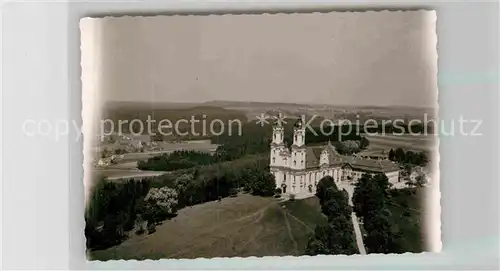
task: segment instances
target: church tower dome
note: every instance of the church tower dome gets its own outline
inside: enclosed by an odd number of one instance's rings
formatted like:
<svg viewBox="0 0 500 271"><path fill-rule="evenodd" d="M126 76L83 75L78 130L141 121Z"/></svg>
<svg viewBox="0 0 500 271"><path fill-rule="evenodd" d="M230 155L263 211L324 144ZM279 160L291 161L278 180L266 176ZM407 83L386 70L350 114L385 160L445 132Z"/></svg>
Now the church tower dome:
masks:
<svg viewBox="0 0 500 271"><path fill-rule="evenodd" d="M303 127L303 123L301 118L300 118L295 122L294 127L296 129L302 129Z"/></svg>
<svg viewBox="0 0 500 271"><path fill-rule="evenodd" d="M294 126L294 135L293 146L298 147L304 147L305 143L305 128L303 124L303 122L301 118L299 118L295 123L293 126Z"/></svg>
<svg viewBox="0 0 500 271"><path fill-rule="evenodd" d="M273 124L273 135L271 145L275 145L273 146L280 145L284 145L284 128L280 119L277 119Z"/></svg>

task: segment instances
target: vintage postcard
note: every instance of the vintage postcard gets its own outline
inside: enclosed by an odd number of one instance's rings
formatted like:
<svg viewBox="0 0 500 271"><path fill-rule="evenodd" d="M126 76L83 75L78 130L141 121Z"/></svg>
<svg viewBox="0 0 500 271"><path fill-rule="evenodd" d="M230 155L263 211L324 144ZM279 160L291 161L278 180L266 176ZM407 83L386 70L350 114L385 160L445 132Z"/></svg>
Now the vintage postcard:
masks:
<svg viewBox="0 0 500 271"><path fill-rule="evenodd" d="M320 255L339 255L436 252L440 250L439 164L437 129L437 50L436 15L435 11L387 11L189 16L173 16L84 18L81 22L85 184L86 190L85 233L88 260L171 259Z"/></svg>

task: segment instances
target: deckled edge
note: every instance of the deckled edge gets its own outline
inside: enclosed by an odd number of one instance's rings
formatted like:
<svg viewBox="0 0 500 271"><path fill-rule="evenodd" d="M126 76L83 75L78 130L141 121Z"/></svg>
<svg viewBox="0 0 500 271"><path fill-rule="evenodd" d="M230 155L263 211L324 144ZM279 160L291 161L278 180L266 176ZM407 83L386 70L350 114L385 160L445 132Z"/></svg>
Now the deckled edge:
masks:
<svg viewBox="0 0 500 271"><path fill-rule="evenodd" d="M426 53L430 56L431 53L436 55L429 60L433 61L432 65L435 69L435 74L432 75L436 90L436 99L434 113L438 125L436 125L439 131L433 131L436 135L435 139L436 143L434 157L431 161L435 161L432 168L433 178L435 181L436 186L433 186L432 197L430 201L426 202L432 206L425 206L426 209L430 210L431 218L426 223L427 236L428 250L435 252L441 252L443 246L442 239L443 241L442 224L442 200L440 184L441 184L441 175L440 170L441 166L440 155L440 139L439 135L440 131L439 98L440 94L438 81L439 75L439 39L437 31L438 22L437 13L435 10L427 13L427 16L433 16L428 20L432 20L434 30L429 38L433 45L428 47L432 48L432 52Z"/></svg>
<svg viewBox="0 0 500 271"><path fill-rule="evenodd" d="M88 18L84 18L79 21L80 37L80 51L81 55L80 64L82 73L80 78L82 86L82 109L81 113L82 123L83 147L82 153L83 155L83 162L82 166L83 170L84 198L84 205L83 216L85 216L88 200L90 194L92 174L92 170L91 166L93 157L92 148L93 141L95 137L92 127L94 126L93 121L96 118L95 115L100 107L98 98L100 81L99 74L99 63L95 63L100 58L96 56L98 53L96 46L99 42L94 39L99 39L97 21ZM79 233L83 235L85 248L84 249L86 259L89 259L86 243L85 229L86 225L86 220L84 219L83 229Z"/></svg>
<svg viewBox="0 0 500 271"><path fill-rule="evenodd" d="M238 260L248 261L257 260L272 260L276 259L285 260L293 260L291 261L306 259L314 259L315 261L323 259L331 260L333 256L335 260L350 259L357 257L361 258L364 261L369 258L382 258L398 256L403 257L420 257L425 256L436 257L440 256L440 252L435 252L426 251L415 253L411 252L399 253L390 253L386 254L380 253L376 253L363 255L359 254L348 255L344 254L326 255L316 255L312 256L308 255L294 256L290 255L286 256L266 256L258 257L260 256L238 257L218 257L210 258L200 257L191 259L185 258L171 258L149 259L134 259L90 260L86 260L93 264L99 264L122 263L137 263L141 264L160 263L170 263L174 262L177 264L184 264L182 263L190 264L194 261L202 262L203 261L212 261L216 260L221 261L220 264L223 265L228 262ZM324 266L325 269L331 269L332 266ZM312 268L314 269L323 268L323 266L319 266ZM217 268L221 268L223 266L216 266ZM343 265L347 263L338 263Z"/></svg>
<svg viewBox="0 0 500 271"><path fill-rule="evenodd" d="M435 12L435 8L425 7L409 7L407 8L399 8L395 9L391 8L354 9L343 8L326 10L296 11L275 11L277 12L268 11L229 11L197 12L198 11L186 12L181 11L179 12L165 12L165 14L160 13L146 13L139 15L131 15L123 14L117 15L111 14L103 16L89 16L81 19L111 20L134 19L140 20L147 19L154 19L166 17L166 18L179 17L213 17L236 16L278 16L282 15L293 16L306 16L321 15L339 13L387 13L416 12Z"/></svg>

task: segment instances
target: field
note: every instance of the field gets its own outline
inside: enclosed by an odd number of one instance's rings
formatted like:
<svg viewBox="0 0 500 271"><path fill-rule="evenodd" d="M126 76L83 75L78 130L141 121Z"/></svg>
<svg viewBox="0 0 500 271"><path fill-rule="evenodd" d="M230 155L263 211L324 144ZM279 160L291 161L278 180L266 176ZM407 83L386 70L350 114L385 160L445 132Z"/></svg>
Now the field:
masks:
<svg viewBox="0 0 500 271"><path fill-rule="evenodd" d="M241 194L234 198L227 198L219 202L211 202L182 209L178 212L178 216L159 225L155 233L148 235L138 235L131 233L130 238L118 246L101 251L92 252L91 258L95 260L125 259L193 258L268 256L299 255L304 253L309 237L317 224L325 222L326 218L321 214L318 199L314 197L293 202L280 203L278 199L258 197L245 194Z"/></svg>
<svg viewBox="0 0 500 271"><path fill-rule="evenodd" d="M366 137L370 142L370 149L390 149L403 148L404 150L425 151L437 151L437 145L438 139L436 136L428 135L382 135L371 135Z"/></svg>
<svg viewBox="0 0 500 271"><path fill-rule="evenodd" d="M169 172L159 171L143 171L139 170L121 169L94 169L93 172L94 180L96 180L103 177L109 180L124 181L131 179L140 179L148 177L153 177L160 176L165 174L169 174Z"/></svg>

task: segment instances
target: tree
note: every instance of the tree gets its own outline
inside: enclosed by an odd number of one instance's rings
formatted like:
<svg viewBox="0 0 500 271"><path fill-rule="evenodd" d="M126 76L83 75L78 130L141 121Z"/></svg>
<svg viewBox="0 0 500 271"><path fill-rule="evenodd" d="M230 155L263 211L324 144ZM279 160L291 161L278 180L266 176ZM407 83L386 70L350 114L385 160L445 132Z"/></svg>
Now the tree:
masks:
<svg viewBox="0 0 500 271"><path fill-rule="evenodd" d="M273 196L275 191L276 187L274 176L270 173L264 170L253 170L249 172L250 176L250 188L253 195L266 196Z"/></svg>
<svg viewBox="0 0 500 271"><path fill-rule="evenodd" d="M406 252L402 250L404 242L403 242L401 234L397 230L392 224L390 212L385 208L371 216L370 220L365 220L364 227L368 234L365 239L364 242L366 246L369 253L399 253Z"/></svg>
<svg viewBox="0 0 500 271"><path fill-rule="evenodd" d="M324 203L328 198L328 192L327 192L329 188L333 188L336 190L338 190L332 177L330 176L325 176L318 182L316 191L316 195L319 199L320 201L320 205L323 205Z"/></svg>
<svg viewBox="0 0 500 271"><path fill-rule="evenodd" d="M366 149L369 145L369 140L365 137L361 137L360 141L359 142L359 148L362 149Z"/></svg>
<svg viewBox="0 0 500 271"><path fill-rule="evenodd" d="M357 253L357 247L355 239L353 227L351 221L343 215L339 215L330 218L329 224L319 225L315 228L315 234L310 237L306 250L306 254L311 255L326 255L331 254L335 255L342 254L349 255Z"/></svg>
<svg viewBox="0 0 500 271"><path fill-rule="evenodd" d="M355 212L360 216L365 218L369 216L369 215L382 209L385 207L389 188L389 183L386 175L381 173L376 175L372 176L368 174L364 174L358 181L355 186L353 197L353 203Z"/></svg>
<svg viewBox="0 0 500 271"><path fill-rule="evenodd" d="M421 166L425 166L427 165L429 161L428 154L426 152L422 151L423 152L419 152L416 156L417 156L416 160L416 164Z"/></svg>
<svg viewBox="0 0 500 271"><path fill-rule="evenodd" d="M351 155L351 154L359 152L361 150L359 142L352 140L346 140L348 141L337 142L335 143L335 147L338 153L345 155Z"/></svg>
<svg viewBox="0 0 500 271"><path fill-rule="evenodd" d="M328 255L333 253L330 253L330 250L327 245L327 242L325 242L320 239L318 239L314 236L309 239L309 240L305 253L307 255L313 256L318 255Z"/></svg>
<svg viewBox="0 0 500 271"><path fill-rule="evenodd" d="M319 225L315 228L314 235L310 237L305 253L312 256L317 255L327 255L334 254L330 248L330 237L334 235L333 228L327 224L325 225Z"/></svg>
<svg viewBox="0 0 500 271"><path fill-rule="evenodd" d="M331 187L329 190L329 198L322 206L322 211L329 219L334 218L338 216L343 216L349 219L352 209L348 204L348 200L342 191L337 191L333 192Z"/></svg>
<svg viewBox="0 0 500 271"><path fill-rule="evenodd" d="M393 149L391 148L388 155L388 159L392 161L395 161L395 153Z"/></svg>
<svg viewBox="0 0 500 271"><path fill-rule="evenodd" d="M416 158L416 154L412 151L406 151L404 158L404 161L402 162L409 164L414 164L412 165L416 164L416 161L415 161L417 157Z"/></svg>
<svg viewBox="0 0 500 271"><path fill-rule="evenodd" d="M344 254L349 255L354 254L358 252L354 230L352 222L350 216L338 215L337 216L329 219L329 224L332 228L334 233L330 238L330 246L336 253L334 254Z"/></svg>
<svg viewBox="0 0 500 271"><path fill-rule="evenodd" d="M173 189L166 187L160 188L151 188L148 193L144 199L146 203L146 210L145 219L149 222L155 224L165 219L176 212L178 202L177 197L177 192Z"/></svg>
<svg viewBox="0 0 500 271"><path fill-rule="evenodd" d="M403 149L401 148L397 148L395 152L395 161L399 162L401 163L405 161L405 157L406 155Z"/></svg>
<svg viewBox="0 0 500 271"><path fill-rule="evenodd" d="M193 181L193 176L189 174L184 174L179 177L175 179L174 184L175 190L177 191L178 195L178 204L180 208L185 207L183 206L191 205L192 201L192 192L190 188Z"/></svg>
<svg viewBox="0 0 500 271"><path fill-rule="evenodd" d="M146 196L144 200L148 203L152 205L156 206L164 210L169 213L173 213L176 211L177 199L177 192L173 189L166 187L160 188L151 188Z"/></svg>

